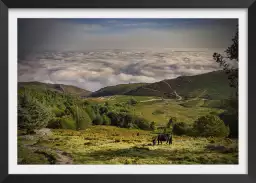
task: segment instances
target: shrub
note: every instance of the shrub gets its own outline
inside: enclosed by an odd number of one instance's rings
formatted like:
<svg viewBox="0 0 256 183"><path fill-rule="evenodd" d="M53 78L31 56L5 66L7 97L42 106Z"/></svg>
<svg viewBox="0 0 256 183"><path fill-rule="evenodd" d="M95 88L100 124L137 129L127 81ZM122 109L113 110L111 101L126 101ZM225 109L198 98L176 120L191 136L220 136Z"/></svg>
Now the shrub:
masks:
<svg viewBox="0 0 256 183"><path fill-rule="evenodd" d="M155 122L151 122L150 124L150 128L151 130L155 130L156 128L156 123Z"/></svg>
<svg viewBox="0 0 256 183"><path fill-rule="evenodd" d="M175 123L173 126L173 133L177 135L189 135L190 130L190 126L183 122L177 122L179 123Z"/></svg>
<svg viewBox="0 0 256 183"><path fill-rule="evenodd" d="M43 105L36 100L31 98L28 94L24 94L23 96L20 96L18 106L18 124L19 128L23 128L29 130L27 131L32 131L35 129L39 129L47 126L48 123L52 117L52 113Z"/></svg>
<svg viewBox="0 0 256 183"><path fill-rule="evenodd" d="M85 110L89 116L91 120L94 120L96 117L96 115L92 107L90 106L86 106Z"/></svg>
<svg viewBox="0 0 256 183"><path fill-rule="evenodd" d="M103 106L99 108L99 112L101 115L107 113L108 112L108 108L104 106Z"/></svg>
<svg viewBox="0 0 256 183"><path fill-rule="evenodd" d="M131 98L128 102L128 104L132 105L136 105L138 103L137 100L136 100L133 98Z"/></svg>
<svg viewBox="0 0 256 183"><path fill-rule="evenodd" d="M75 119L76 125L76 129L79 130L84 129L90 125L91 125L92 121L88 114L82 109L80 107L76 106L77 107L72 107L72 114L74 121Z"/></svg>
<svg viewBox="0 0 256 183"><path fill-rule="evenodd" d="M61 125L62 128L65 129L70 129L75 130L76 128L76 122L70 117L62 117L64 118L60 118L59 121Z"/></svg>
<svg viewBox="0 0 256 183"><path fill-rule="evenodd" d="M60 122L60 118L58 117L53 117L48 123L47 128L60 129L62 127Z"/></svg>
<svg viewBox="0 0 256 183"><path fill-rule="evenodd" d="M239 127L238 122L238 117L237 113L231 112L233 113L225 112L219 115L219 116L224 122L228 127L229 125L230 131L229 137L233 137L237 138L238 136L238 131Z"/></svg>
<svg viewBox="0 0 256 183"><path fill-rule="evenodd" d="M57 117L61 117L65 115L65 111L60 109L56 107L52 109L52 111L56 118Z"/></svg>
<svg viewBox="0 0 256 183"><path fill-rule="evenodd" d="M177 121L176 117L171 117L168 122L166 126L166 128L170 128L176 121L177 123Z"/></svg>
<svg viewBox="0 0 256 183"><path fill-rule="evenodd" d="M103 125L110 125L111 123L110 119L105 115L104 114L102 118L103 120Z"/></svg>
<svg viewBox="0 0 256 183"><path fill-rule="evenodd" d="M102 117L98 114L97 116L96 114L96 118L91 122L95 125L102 125L103 123Z"/></svg>
<svg viewBox="0 0 256 183"><path fill-rule="evenodd" d="M208 115L201 117L194 123L193 127L196 133L196 135L201 136L210 136L227 137L229 134L229 129L225 124L218 116L211 115Z"/></svg>
<svg viewBox="0 0 256 183"><path fill-rule="evenodd" d="M134 123L139 129L148 130L150 130L150 126L149 122L142 118L137 118L139 117L135 118Z"/></svg>

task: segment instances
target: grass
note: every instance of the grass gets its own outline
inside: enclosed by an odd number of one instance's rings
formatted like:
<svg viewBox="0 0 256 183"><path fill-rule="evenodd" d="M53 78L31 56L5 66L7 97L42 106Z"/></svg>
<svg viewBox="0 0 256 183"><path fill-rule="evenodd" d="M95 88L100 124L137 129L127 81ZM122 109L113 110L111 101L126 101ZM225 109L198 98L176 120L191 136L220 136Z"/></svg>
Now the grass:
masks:
<svg viewBox="0 0 256 183"><path fill-rule="evenodd" d="M182 136L173 136L173 145L168 145L164 143L161 145L152 146L152 138L156 136L154 132L132 129L119 128L111 126L92 126L87 129L82 131L66 130L60 129L52 130L52 136L43 138L35 136L33 140L19 137L18 155L21 162L29 164L50 164L49 158L55 158L56 163L58 160L58 152L62 152L62 154L69 154L73 161L73 164L238 164L238 157L237 140L213 138L197 138ZM43 150L43 153L37 153Z"/></svg>
<svg viewBox="0 0 256 183"><path fill-rule="evenodd" d="M108 101L109 105L114 106L115 109L119 110L125 108L130 113L144 118L149 121L155 121L158 126L163 126L168 122L171 117L176 117L179 122L184 122L190 124L194 122L198 117L213 113L217 115L223 112L225 110L217 108L213 108L210 106L204 105L204 101L202 99L192 100L186 100L178 101L174 99L162 100L158 100L162 98L157 97L143 96L134 96L118 95L110 98L108 97L92 98L86 99L92 102L96 101L100 103L104 103L104 102ZM127 103L132 97L139 102L133 106L127 104ZM117 107L120 105L122 107Z"/></svg>

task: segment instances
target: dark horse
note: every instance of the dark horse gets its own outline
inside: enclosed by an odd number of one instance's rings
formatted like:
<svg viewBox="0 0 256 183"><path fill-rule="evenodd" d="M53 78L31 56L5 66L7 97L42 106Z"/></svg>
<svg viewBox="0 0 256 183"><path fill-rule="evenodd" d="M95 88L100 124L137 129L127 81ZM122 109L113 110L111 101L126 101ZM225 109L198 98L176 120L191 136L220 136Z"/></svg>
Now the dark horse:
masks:
<svg viewBox="0 0 256 183"><path fill-rule="evenodd" d="M160 134L155 138L153 140L153 145L156 145L156 139L158 142L158 146L160 141L162 145L162 141L166 141L167 145L168 143L171 144L172 144L172 135L168 134Z"/></svg>

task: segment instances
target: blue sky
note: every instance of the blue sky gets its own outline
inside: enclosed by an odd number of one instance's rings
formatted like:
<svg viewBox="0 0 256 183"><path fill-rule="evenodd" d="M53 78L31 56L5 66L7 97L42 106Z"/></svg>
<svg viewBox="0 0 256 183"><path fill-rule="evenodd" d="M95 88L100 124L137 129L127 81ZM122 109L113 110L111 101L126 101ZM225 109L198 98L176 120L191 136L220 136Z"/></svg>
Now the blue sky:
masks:
<svg viewBox="0 0 256 183"><path fill-rule="evenodd" d="M227 47L235 31L236 26L238 22L237 19L19 19L19 45L25 50L43 50L47 49L52 50L75 50L119 48L161 48L165 47L172 48L223 48Z"/></svg>

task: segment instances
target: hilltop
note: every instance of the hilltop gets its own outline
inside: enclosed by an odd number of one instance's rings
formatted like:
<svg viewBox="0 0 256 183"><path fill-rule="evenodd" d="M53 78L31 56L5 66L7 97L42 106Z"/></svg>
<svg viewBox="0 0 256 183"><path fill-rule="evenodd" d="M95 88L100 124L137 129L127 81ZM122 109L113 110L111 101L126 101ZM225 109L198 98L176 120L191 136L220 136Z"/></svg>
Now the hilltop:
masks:
<svg viewBox="0 0 256 183"><path fill-rule="evenodd" d="M130 84L121 84L113 86L109 86L102 88L101 89L97 91L92 93L91 96L94 97L106 96L119 95L123 95L139 87L141 87L147 85L147 83L132 83Z"/></svg>
<svg viewBox="0 0 256 183"><path fill-rule="evenodd" d="M150 84L143 83L131 84L119 85L108 87L103 88L97 91L92 93L91 96L96 97L102 96L119 95L144 96L155 96L167 98L182 98L187 99L192 98L215 99L226 99L230 97L234 91L231 87L230 89L228 77L224 71L214 71L204 74L197 75L191 76L181 76L177 78L173 79L169 79Z"/></svg>
<svg viewBox="0 0 256 183"><path fill-rule="evenodd" d="M74 86L61 84L52 84L37 82L19 82L18 84L18 88L24 87L29 88L48 90L55 91L62 93L70 94L72 95L84 97L89 96L91 93L91 91L85 90Z"/></svg>

